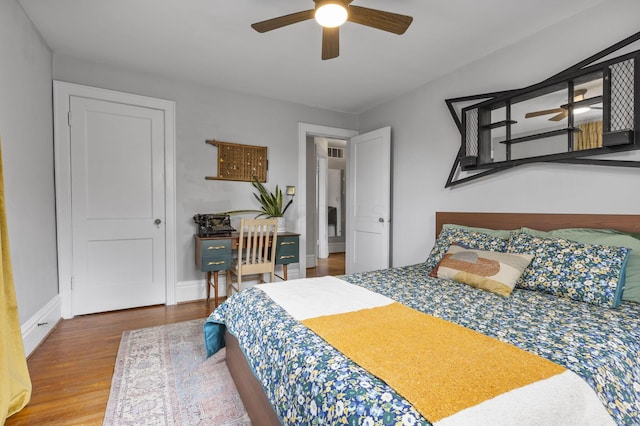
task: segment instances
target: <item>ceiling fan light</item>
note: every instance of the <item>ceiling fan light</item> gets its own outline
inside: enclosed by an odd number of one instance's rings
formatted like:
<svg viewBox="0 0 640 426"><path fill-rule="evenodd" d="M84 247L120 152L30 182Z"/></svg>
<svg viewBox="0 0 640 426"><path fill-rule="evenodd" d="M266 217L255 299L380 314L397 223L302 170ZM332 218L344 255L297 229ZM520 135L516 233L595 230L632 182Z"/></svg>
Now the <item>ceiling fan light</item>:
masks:
<svg viewBox="0 0 640 426"><path fill-rule="evenodd" d="M582 107L574 108L573 113L576 114L582 114L587 112L590 111L590 107L586 106L587 107Z"/></svg>
<svg viewBox="0 0 640 426"><path fill-rule="evenodd" d="M333 28L338 27L345 23L348 17L348 13L344 5L339 2L327 1L318 7L315 12L315 20L322 26L328 28Z"/></svg>

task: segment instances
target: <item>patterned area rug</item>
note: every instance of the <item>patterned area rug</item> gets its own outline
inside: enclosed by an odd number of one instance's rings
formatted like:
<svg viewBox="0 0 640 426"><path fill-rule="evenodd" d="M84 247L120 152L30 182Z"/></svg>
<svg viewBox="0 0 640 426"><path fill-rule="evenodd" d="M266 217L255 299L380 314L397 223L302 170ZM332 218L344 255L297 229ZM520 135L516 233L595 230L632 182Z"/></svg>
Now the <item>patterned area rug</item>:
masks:
<svg viewBox="0 0 640 426"><path fill-rule="evenodd" d="M108 404L103 425L251 425L250 421L225 363L225 349L205 360L202 326L204 319L130 331L123 333L117 357Z"/></svg>

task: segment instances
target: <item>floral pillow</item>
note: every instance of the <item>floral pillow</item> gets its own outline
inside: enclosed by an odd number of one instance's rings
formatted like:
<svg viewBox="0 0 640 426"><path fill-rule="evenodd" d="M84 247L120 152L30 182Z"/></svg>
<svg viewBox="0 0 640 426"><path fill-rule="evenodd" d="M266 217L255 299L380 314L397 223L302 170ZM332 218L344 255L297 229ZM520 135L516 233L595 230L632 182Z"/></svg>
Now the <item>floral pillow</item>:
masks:
<svg viewBox="0 0 640 426"><path fill-rule="evenodd" d="M529 234L548 238L553 237L562 238L587 244L592 244L623 247L631 249L625 270L625 278L624 289L622 295L622 301L632 301L640 304L640 234L626 233L610 229L572 228L559 229L547 232L540 231L524 227L519 230Z"/></svg>
<svg viewBox="0 0 640 426"><path fill-rule="evenodd" d="M586 244L559 238L546 238L517 232L513 232L505 250L510 253L527 253L535 256L515 287L545 292L583 302L615 308L619 303L624 285L624 272L630 249L620 247Z"/></svg>
<svg viewBox="0 0 640 426"><path fill-rule="evenodd" d="M435 267L441 260L451 245L456 244L471 249L500 252L505 252L508 240L487 234L473 231L448 225L444 225L425 264L429 268Z"/></svg>
<svg viewBox="0 0 640 426"><path fill-rule="evenodd" d="M438 278L449 279L507 297L510 295L516 283L532 259L534 255L525 254L505 253L467 249L454 244L449 249L443 258L431 272L430 276Z"/></svg>

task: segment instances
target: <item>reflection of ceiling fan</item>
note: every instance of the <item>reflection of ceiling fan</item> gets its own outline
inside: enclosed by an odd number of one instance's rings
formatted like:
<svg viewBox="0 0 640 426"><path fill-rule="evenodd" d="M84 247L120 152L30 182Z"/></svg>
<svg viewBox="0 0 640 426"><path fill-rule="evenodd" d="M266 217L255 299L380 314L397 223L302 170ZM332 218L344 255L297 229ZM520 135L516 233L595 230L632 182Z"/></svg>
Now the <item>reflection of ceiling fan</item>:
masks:
<svg viewBox="0 0 640 426"><path fill-rule="evenodd" d="M269 31L296 23L315 18L318 23L323 26L322 51L322 60L331 59L339 56L339 26L348 21L397 34L403 34L412 22L413 18L409 16L373 9L350 5L353 0L314 0L315 8L252 24L252 28L261 33Z"/></svg>
<svg viewBox="0 0 640 426"><path fill-rule="evenodd" d="M549 117L549 121L560 121L568 116L568 105L562 105L558 108L550 109L531 112L525 114L525 118L531 118L551 114L557 114L550 118ZM579 102L584 100L587 89L579 89L574 91L574 102ZM594 107L585 106L578 108L574 109L574 114L576 114L587 111L591 108L596 108Z"/></svg>

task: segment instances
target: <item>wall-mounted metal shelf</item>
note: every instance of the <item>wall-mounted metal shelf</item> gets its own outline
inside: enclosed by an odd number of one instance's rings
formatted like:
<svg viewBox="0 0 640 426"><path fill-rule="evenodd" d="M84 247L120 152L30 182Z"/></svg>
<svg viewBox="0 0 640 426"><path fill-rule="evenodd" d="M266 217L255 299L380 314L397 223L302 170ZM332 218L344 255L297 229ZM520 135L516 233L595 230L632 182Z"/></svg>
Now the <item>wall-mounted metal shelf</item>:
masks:
<svg viewBox="0 0 640 426"><path fill-rule="evenodd" d="M502 120L504 121L500 121L486 125L481 126L484 129L493 129L503 127L510 125L517 124L517 121L513 120Z"/></svg>
<svg viewBox="0 0 640 426"><path fill-rule="evenodd" d="M519 89L473 95L445 100L461 136L461 145L445 186L449 187L521 165L536 162L553 162L606 165L618 167L640 167L640 161L624 161L606 158L594 159L590 157L640 149L640 50L629 47L640 44L639 32L538 83ZM540 143L515 145L543 139Z"/></svg>
<svg viewBox="0 0 640 426"><path fill-rule="evenodd" d="M566 128L547 132L539 133L521 137L500 141L501 144L515 144L520 143L546 138L562 135L564 135L570 132L580 132L581 130L575 127L570 128Z"/></svg>

